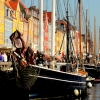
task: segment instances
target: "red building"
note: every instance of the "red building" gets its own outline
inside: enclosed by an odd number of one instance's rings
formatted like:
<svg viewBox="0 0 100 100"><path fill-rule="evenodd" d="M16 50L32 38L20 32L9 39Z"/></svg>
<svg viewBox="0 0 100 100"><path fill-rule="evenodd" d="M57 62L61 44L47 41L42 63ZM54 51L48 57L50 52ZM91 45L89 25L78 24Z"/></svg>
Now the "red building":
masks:
<svg viewBox="0 0 100 100"><path fill-rule="evenodd" d="M49 40L48 37L49 39L48 28L48 17L47 13L49 12L44 12L43 16L44 22L44 51L47 52L48 52L49 46Z"/></svg>

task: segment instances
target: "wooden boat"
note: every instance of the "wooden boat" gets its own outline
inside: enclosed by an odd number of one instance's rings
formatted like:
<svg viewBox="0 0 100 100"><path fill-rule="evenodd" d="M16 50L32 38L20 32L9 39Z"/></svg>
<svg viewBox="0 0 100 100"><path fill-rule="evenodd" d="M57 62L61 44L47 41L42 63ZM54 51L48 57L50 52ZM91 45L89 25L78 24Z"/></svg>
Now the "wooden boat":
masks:
<svg viewBox="0 0 100 100"><path fill-rule="evenodd" d="M72 72L74 73L72 73L68 71L68 66L70 66L70 64L62 63L57 63L55 69L48 69L42 66L32 65L29 64L26 68L22 67L19 63L15 62L15 60L12 61L14 61L12 65L13 65L13 69L9 69L5 71L1 71L0 75L1 77L2 83L0 83L1 89L1 90L3 89L2 93L5 93L9 98L8 94L10 95L11 94L16 95L16 91L15 93L14 89L18 91L17 94L19 94L19 93L24 96L27 92L27 96L28 98L28 94L30 98L39 97L56 96L63 96L69 93L74 94L74 92L77 88L78 95L80 90L81 92L80 94L85 92L86 88L87 88L86 77L86 73L85 73L82 71L80 69L78 73ZM10 94L9 94L8 90L11 90ZM6 80L2 80L5 77ZM20 91L25 91L21 93Z"/></svg>
<svg viewBox="0 0 100 100"><path fill-rule="evenodd" d="M90 77L91 76L98 79L99 77L100 79L100 66L99 65L95 66L94 64L84 64L85 68L85 69L88 73Z"/></svg>

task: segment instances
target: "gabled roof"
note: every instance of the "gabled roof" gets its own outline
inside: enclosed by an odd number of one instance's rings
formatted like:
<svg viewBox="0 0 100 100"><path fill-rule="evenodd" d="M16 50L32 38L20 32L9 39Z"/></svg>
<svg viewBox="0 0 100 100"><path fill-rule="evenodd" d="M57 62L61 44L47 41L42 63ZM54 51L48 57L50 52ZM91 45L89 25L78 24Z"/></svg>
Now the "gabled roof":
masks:
<svg viewBox="0 0 100 100"><path fill-rule="evenodd" d="M9 3L10 0L6 0L5 3L10 9L13 9Z"/></svg>
<svg viewBox="0 0 100 100"><path fill-rule="evenodd" d="M50 12L43 12L43 21L44 21L46 17L46 13L47 13L48 22L51 23L52 18L51 20L52 17L51 16L52 13Z"/></svg>
<svg viewBox="0 0 100 100"><path fill-rule="evenodd" d="M66 20L57 20L57 23L62 25L62 24L66 27L68 23L69 29L73 30L76 29L76 26L72 25L71 23Z"/></svg>
<svg viewBox="0 0 100 100"><path fill-rule="evenodd" d="M47 12L48 20L51 24L52 18L52 13L51 12Z"/></svg>
<svg viewBox="0 0 100 100"><path fill-rule="evenodd" d="M29 13L30 12L28 8L20 1L19 0L19 4L21 11L26 9L28 12Z"/></svg>
<svg viewBox="0 0 100 100"><path fill-rule="evenodd" d="M17 8L18 2L21 0L6 0L5 3L8 7L14 10L18 9Z"/></svg>

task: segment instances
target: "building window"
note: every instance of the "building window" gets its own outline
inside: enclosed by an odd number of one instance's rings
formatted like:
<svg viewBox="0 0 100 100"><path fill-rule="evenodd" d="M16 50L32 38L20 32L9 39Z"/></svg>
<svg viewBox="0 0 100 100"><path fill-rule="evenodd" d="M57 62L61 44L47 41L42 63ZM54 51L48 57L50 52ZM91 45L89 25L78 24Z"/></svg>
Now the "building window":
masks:
<svg viewBox="0 0 100 100"><path fill-rule="evenodd" d="M4 34L0 32L0 40L3 40L4 36L3 38Z"/></svg>
<svg viewBox="0 0 100 100"><path fill-rule="evenodd" d="M4 24L4 17L0 17L0 24Z"/></svg>
<svg viewBox="0 0 100 100"><path fill-rule="evenodd" d="M0 9L3 10L4 10L4 2L0 2Z"/></svg>
<svg viewBox="0 0 100 100"><path fill-rule="evenodd" d="M33 17L33 10L31 10L31 14Z"/></svg>
<svg viewBox="0 0 100 100"><path fill-rule="evenodd" d="M8 40L9 39L5 38L5 44L8 45Z"/></svg>
<svg viewBox="0 0 100 100"><path fill-rule="evenodd" d="M9 9L7 7L6 12L6 13L7 18L9 14L7 13L9 13Z"/></svg>

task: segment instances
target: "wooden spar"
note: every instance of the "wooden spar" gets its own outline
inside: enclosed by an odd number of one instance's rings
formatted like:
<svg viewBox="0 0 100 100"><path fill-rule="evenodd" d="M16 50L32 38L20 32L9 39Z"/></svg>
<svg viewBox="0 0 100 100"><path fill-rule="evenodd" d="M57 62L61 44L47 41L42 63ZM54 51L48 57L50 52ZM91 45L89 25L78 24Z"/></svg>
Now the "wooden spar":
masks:
<svg viewBox="0 0 100 100"><path fill-rule="evenodd" d="M100 26L99 28L99 54L100 52Z"/></svg>
<svg viewBox="0 0 100 100"><path fill-rule="evenodd" d="M99 29L99 48L98 52L99 56L98 55L99 58L99 62L100 60L100 26Z"/></svg>
<svg viewBox="0 0 100 100"><path fill-rule="evenodd" d="M90 44L89 49L90 47L89 51L90 55L93 54L93 50L92 41L92 33L91 31L90 38Z"/></svg>
<svg viewBox="0 0 100 100"><path fill-rule="evenodd" d="M88 51L88 9L86 9L86 54Z"/></svg>
<svg viewBox="0 0 100 100"><path fill-rule="evenodd" d="M67 61L68 63L69 59L69 22L68 9L68 1L67 4L67 13L66 11L67 17L66 15L67 19L67 26L66 30L67 28L67 33L66 37L67 41L66 40L67 44L66 42L67 46L67 50L66 48L67 52L66 50L67 54L67 57L66 55L67 58L66 57Z"/></svg>
<svg viewBox="0 0 100 100"><path fill-rule="evenodd" d="M96 18L94 16L94 60L96 57Z"/></svg>
<svg viewBox="0 0 100 100"><path fill-rule="evenodd" d="M80 57L82 60L82 56L81 45L81 41L82 29L82 0L78 0L79 8L79 35L80 33L79 38L79 43L80 53Z"/></svg>

